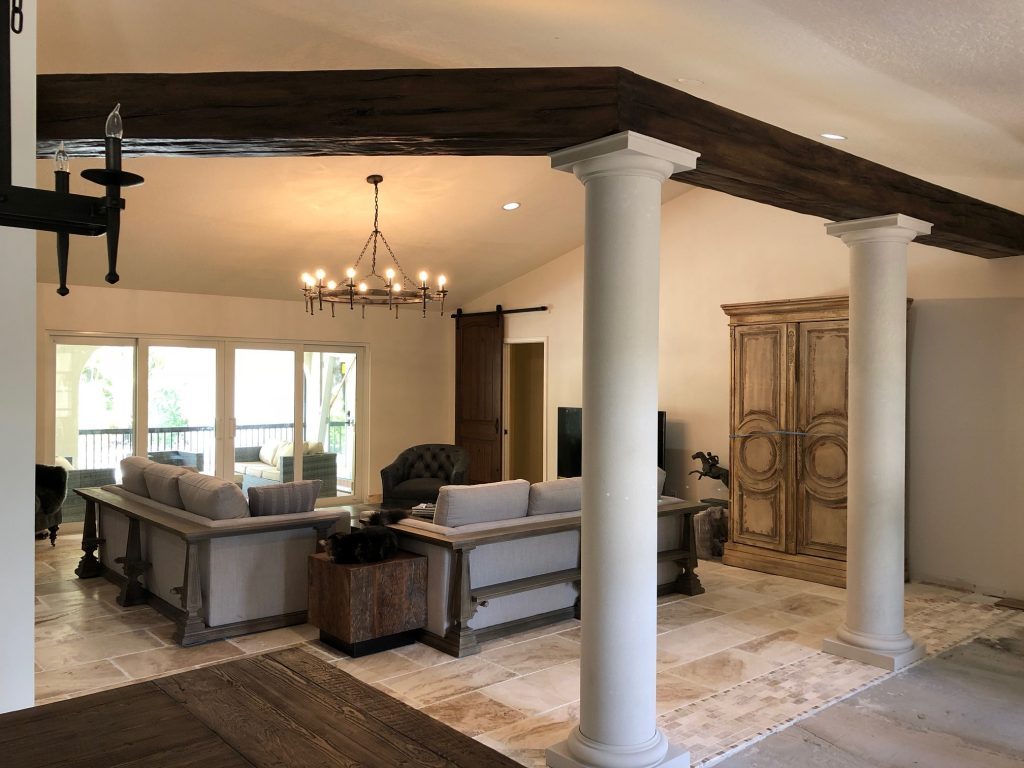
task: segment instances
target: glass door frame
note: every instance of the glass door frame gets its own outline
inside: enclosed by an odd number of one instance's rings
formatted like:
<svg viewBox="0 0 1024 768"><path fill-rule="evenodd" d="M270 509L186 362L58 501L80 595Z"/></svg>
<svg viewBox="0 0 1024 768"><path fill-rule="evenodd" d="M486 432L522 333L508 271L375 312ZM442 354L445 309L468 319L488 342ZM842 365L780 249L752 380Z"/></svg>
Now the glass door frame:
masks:
<svg viewBox="0 0 1024 768"><path fill-rule="evenodd" d="M63 333L51 330L47 335L49 342L49 353L46 358L44 369L47 385L43 390L44 406L42 410L42 418L43 440L37 440L36 455L37 461L44 464L53 464L56 456L56 402L57 346L62 345L87 346L109 346L132 347L134 354L134 378L132 415L133 427L132 435L133 448L137 450L139 437L138 425L139 407L139 339L134 336L98 333Z"/></svg>
<svg viewBox="0 0 1024 768"><path fill-rule="evenodd" d="M298 375L301 386L305 385L303 366L305 353L342 353L355 355L356 375L355 452L353 457L352 490L350 495L332 497L318 502L323 506L354 503L366 500L366 490L368 486L365 470L369 465L369 442L367 434L367 427L369 412L368 361L368 347L363 344L308 343L300 345L301 349L298 359ZM305 397L303 391L303 397L297 398L297 427L302 428L304 420L303 406Z"/></svg>
<svg viewBox="0 0 1024 768"><path fill-rule="evenodd" d="M346 496L324 497L316 503L322 507L357 503L365 500L368 487L370 390L369 385L369 346L363 343L285 342L255 339L173 336L169 335L62 331L48 329L44 332L50 345L42 367L47 386L41 387L40 397L45 400L36 424L42 429L42 439L37 440L37 461L51 464L55 455L56 431L56 353L58 344L104 346L132 346L135 352L133 424L134 455L146 456L148 452L148 371L150 347L175 346L217 349L217 415L214 426L217 449L218 477L230 480L234 477L234 442L236 427L234 412L234 352L238 349L267 349L294 352L294 384L293 423L295 435L303 435L304 375L303 363L305 352L339 352L356 355L356 425L352 493ZM295 454L295 475L301 477L302 451Z"/></svg>
<svg viewBox="0 0 1024 768"><path fill-rule="evenodd" d="M222 466L234 468L235 439L237 428L234 399L235 385L235 354L238 349L289 351L294 352L293 425L293 444L304 440L304 408L305 386L304 357L306 352L337 353L356 354L356 446L353 468L352 494L342 496L321 497L317 502L318 508L356 503L365 499L365 487L364 469L368 464L369 449L365 422L369 411L366 369L366 346L359 344L345 344L253 341L230 339L225 344L226 373L225 380L225 428L224 452L227 463ZM294 449L294 476L303 477L303 451Z"/></svg>
<svg viewBox="0 0 1024 768"><path fill-rule="evenodd" d="M138 336L137 341L136 401L136 420L137 428L136 437L138 446L144 446L142 451L137 450L136 455L149 456L149 353L151 347L172 347L214 349L216 357L215 414L214 420L215 466L217 471L215 476L230 479L233 475L225 475L226 468L234 466L233 456L226 464L224 417L226 367L225 341L178 337Z"/></svg>

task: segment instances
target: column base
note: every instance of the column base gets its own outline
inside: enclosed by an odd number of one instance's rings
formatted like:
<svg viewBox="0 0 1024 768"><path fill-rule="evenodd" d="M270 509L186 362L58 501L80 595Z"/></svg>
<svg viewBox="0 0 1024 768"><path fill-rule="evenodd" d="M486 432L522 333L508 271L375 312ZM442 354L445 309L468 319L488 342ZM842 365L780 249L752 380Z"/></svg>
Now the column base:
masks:
<svg viewBox="0 0 1024 768"><path fill-rule="evenodd" d="M546 751L547 767L552 768L595 768L596 764L582 761L571 754L565 740L549 747ZM688 750L669 744L665 756L657 762L651 764L648 768L690 768L690 754ZM631 766L635 764L628 755L618 756L613 751L605 754L607 760L603 760L598 768L615 768L615 766Z"/></svg>
<svg viewBox="0 0 1024 768"><path fill-rule="evenodd" d="M897 671L923 658L926 654L926 647L915 640L911 639L912 645L908 650L898 651L887 651L870 649L848 643L833 635L824 639L822 649L825 652L881 668L890 671Z"/></svg>

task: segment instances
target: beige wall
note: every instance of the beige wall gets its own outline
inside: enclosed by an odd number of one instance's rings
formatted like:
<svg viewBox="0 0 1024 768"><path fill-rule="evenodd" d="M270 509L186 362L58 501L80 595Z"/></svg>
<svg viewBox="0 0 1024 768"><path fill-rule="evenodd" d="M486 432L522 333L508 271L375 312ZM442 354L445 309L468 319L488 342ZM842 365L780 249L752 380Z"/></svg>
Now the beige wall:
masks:
<svg viewBox="0 0 1024 768"><path fill-rule="evenodd" d="M912 313L910 463L911 568L915 577L960 584L988 592L1024 595L1024 574L1009 542L994 548L990 531L1002 530L1019 546L1024 536L1019 467L1024 463L1024 432L1019 430L1021 407L1007 403L1006 391L1024 391L1020 381L1020 314L1024 301L1024 257L990 261L920 245L910 245L908 289L916 304ZM660 358L660 407L669 413L667 492L692 498L727 495L720 484L686 475L696 464L688 456L701 449L728 456L729 340L727 321L719 306L726 303L847 293L849 260L844 244L824 234L824 221L698 189L664 205L662 232ZM506 337L547 337L549 345L547 476L555 477L557 406L581 405L582 303L582 249L578 249L469 303L467 312L500 304L509 308L547 304L548 313L507 316ZM975 310L971 346L992 375L973 382L979 403L991 402L997 411L982 424L969 419L952 434L945 409L959 396L959 383L947 373L959 354L958 344L946 332L961 316L953 299L967 299ZM964 475L956 446L958 437L989 457L989 472L969 478ZM982 531L973 522L983 509L990 518ZM629 365L629 350L622 350L621 364ZM1016 390L1002 389L1015 380ZM946 450L935 448L937 437ZM980 332L991 323L992 333Z"/></svg>
<svg viewBox="0 0 1024 768"><path fill-rule="evenodd" d="M425 320L413 311L396 319L386 311L367 310L366 320L345 316L346 310L333 319L328 314L305 315L301 302L248 299L204 295L138 291L120 287L102 288L72 285L69 297L57 297L54 284L39 284L37 366L44 382L54 348L48 336L53 333L81 332L198 337L223 337L235 340L290 341L367 344L369 377L369 455L364 478L370 495L381 493L379 470L405 448L417 443L452 442L454 425L453 383L454 365L454 322L448 317L429 316ZM39 451L45 453L49 435L48 413L42 403L36 414Z"/></svg>

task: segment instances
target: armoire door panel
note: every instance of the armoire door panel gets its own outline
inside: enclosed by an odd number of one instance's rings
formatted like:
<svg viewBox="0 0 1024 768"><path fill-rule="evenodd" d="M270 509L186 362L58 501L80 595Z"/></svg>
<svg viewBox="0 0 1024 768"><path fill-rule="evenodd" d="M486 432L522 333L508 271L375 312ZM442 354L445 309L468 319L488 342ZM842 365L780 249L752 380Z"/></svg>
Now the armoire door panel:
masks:
<svg viewBox="0 0 1024 768"><path fill-rule="evenodd" d="M732 507L732 539L737 542L781 550L786 546L786 489L785 476L791 463L786 454L788 444L781 433L788 423L787 400L789 387L785 374L788 362L787 324L768 324L734 329L733 346L733 369L735 380L732 405L734 431L731 442L730 473L738 489Z"/></svg>
<svg viewBox="0 0 1024 768"><path fill-rule="evenodd" d="M804 490L800 504L802 512L799 522L798 540L800 544L799 554L815 555L832 559L846 560L847 521L845 497L838 502L816 497L810 490Z"/></svg>
<svg viewBox="0 0 1024 768"><path fill-rule="evenodd" d="M746 488L741 485L737 493L739 514L731 518L734 525L733 540L741 543L781 550L785 549L781 526L784 519L784 490L780 485L767 492L758 491Z"/></svg>
<svg viewBox="0 0 1024 768"><path fill-rule="evenodd" d="M848 370L849 333L847 321L801 322L799 332L797 424L804 434L799 438L797 463L799 488L796 499L795 552L845 560L846 530Z"/></svg>

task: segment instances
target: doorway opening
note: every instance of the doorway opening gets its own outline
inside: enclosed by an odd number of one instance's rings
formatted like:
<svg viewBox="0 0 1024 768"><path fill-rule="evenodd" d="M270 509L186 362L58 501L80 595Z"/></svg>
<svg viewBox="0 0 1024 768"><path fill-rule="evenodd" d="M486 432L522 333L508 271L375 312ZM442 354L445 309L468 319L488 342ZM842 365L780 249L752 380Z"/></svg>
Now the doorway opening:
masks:
<svg viewBox="0 0 1024 768"><path fill-rule="evenodd" d="M546 340L506 340L505 349L504 458L504 479L526 479L532 483L542 481L546 473Z"/></svg>

